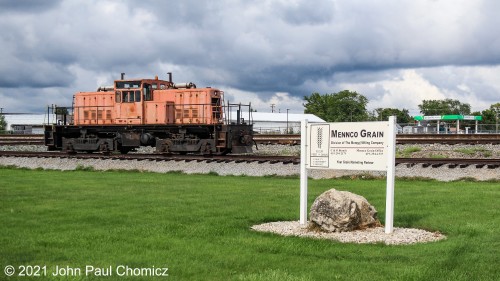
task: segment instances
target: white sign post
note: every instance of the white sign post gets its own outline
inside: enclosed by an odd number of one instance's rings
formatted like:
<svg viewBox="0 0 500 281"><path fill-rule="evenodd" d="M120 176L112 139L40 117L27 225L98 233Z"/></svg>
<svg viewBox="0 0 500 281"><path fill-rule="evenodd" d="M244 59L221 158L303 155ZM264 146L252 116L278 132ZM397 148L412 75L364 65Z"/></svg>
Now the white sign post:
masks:
<svg viewBox="0 0 500 281"><path fill-rule="evenodd" d="M305 225L307 221L307 169L331 169L354 170L387 171L386 216L386 222L385 233L392 233L393 229L394 197L395 157L395 116L390 116L388 122L354 122L332 123L309 123L304 119L301 124L301 153L300 196L300 224Z"/></svg>
<svg viewBox="0 0 500 281"><path fill-rule="evenodd" d="M300 225L305 225L307 221L307 195L308 191L307 182L308 178L306 162L307 162L307 134L308 130L307 129L308 120L306 119L301 121L301 151L300 174Z"/></svg>

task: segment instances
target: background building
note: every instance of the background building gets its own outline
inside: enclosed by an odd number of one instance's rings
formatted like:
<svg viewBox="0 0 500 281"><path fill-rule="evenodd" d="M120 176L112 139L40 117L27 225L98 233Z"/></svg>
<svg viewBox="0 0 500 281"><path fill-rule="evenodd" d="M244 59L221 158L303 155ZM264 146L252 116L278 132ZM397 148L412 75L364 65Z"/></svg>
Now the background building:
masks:
<svg viewBox="0 0 500 281"><path fill-rule="evenodd" d="M8 113L3 113L4 117L7 124L6 131L15 134L43 134L43 124L47 122L47 114L30 114Z"/></svg>
<svg viewBox="0 0 500 281"><path fill-rule="evenodd" d="M318 117L312 114L303 114L281 113L269 113L253 112L252 114L254 126L253 125L253 130L258 133L267 134L273 134L271 133L282 134L287 133L296 134L300 133L300 126L302 120L307 119L309 123L318 122L326 122Z"/></svg>

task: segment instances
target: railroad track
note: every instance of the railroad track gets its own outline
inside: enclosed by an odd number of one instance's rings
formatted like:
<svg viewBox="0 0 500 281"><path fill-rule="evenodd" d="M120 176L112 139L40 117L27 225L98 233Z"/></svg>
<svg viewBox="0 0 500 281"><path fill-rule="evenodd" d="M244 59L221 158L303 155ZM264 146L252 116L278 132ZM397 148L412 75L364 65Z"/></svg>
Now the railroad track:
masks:
<svg viewBox="0 0 500 281"><path fill-rule="evenodd" d="M258 144L273 144L294 145L299 145L300 143L300 138L301 138L300 134L291 134L287 135L283 134L255 134L253 137L254 141Z"/></svg>
<svg viewBox="0 0 500 281"><path fill-rule="evenodd" d="M500 134L398 134L396 138L396 144L430 144L434 143L447 144L500 144ZM254 134L254 140L259 144L272 144L295 145L300 145L300 135L296 134L291 135L275 134ZM43 135L0 135L0 145L43 145L44 143Z"/></svg>
<svg viewBox="0 0 500 281"><path fill-rule="evenodd" d="M218 156L214 155L210 156L200 155L195 155L145 154L114 154L108 155L92 153L88 154L87 153L69 154L61 152L29 152L7 151L0 151L0 157L11 157L56 158L90 159L102 159L125 160L132 160L169 161L178 161L216 163L240 163L244 162L249 163L255 162L260 163L267 163L300 164L300 158L293 156L268 156L246 155L230 155Z"/></svg>
<svg viewBox="0 0 500 281"><path fill-rule="evenodd" d="M35 134L22 135L14 134L7 134L5 135L0 135L0 145L44 145L44 142L43 135Z"/></svg>
<svg viewBox="0 0 500 281"><path fill-rule="evenodd" d="M435 168L443 166L447 166L450 168L464 168L470 166L474 166L477 168L481 168L486 167L491 169L500 168L500 159L497 158L493 159L484 158L486 159L464 158L402 158L396 158L396 165L406 164L408 166L412 166L418 164L422 164L422 167L426 168L429 167Z"/></svg>
<svg viewBox="0 0 500 281"><path fill-rule="evenodd" d="M150 154L125 154L127 155L117 154L106 155L100 154L68 154L60 152L28 152L6 151L0 151L0 157L57 158L88 159L101 159L149 161L179 161L194 162L217 163L272 163L292 164L296 165L300 164L300 157L292 156L268 156L246 155L205 156L201 155L172 155ZM446 166L449 168L465 168L471 166L478 168L482 168L495 169L500 168L500 159L479 159L437 158L396 158L396 166L401 165L405 165L409 167L419 164L424 168L436 168Z"/></svg>
<svg viewBox="0 0 500 281"><path fill-rule="evenodd" d="M500 144L500 134L398 134L396 138L396 143L401 144L430 144L434 143L451 144Z"/></svg>

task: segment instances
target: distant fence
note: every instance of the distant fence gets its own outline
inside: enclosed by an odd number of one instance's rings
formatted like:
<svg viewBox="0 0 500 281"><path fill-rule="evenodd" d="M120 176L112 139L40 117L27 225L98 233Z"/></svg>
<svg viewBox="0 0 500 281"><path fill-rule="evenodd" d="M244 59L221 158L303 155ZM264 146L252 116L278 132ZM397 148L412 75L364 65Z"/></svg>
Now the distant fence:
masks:
<svg viewBox="0 0 500 281"><path fill-rule="evenodd" d="M258 133L261 134L300 134L300 125L298 126L290 126L287 128L286 126L272 127L253 127L253 131Z"/></svg>

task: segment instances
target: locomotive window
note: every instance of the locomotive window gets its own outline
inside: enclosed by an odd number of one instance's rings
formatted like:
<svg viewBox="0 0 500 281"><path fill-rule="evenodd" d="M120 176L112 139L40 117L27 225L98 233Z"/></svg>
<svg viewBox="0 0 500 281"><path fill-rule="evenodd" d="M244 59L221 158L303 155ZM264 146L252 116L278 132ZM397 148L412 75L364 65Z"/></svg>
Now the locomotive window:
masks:
<svg viewBox="0 0 500 281"><path fill-rule="evenodd" d="M143 89L144 93L144 99L145 101L149 101L153 100L153 96L152 91L149 87ZM154 87L156 85L153 85L153 89Z"/></svg>
<svg viewBox="0 0 500 281"><path fill-rule="evenodd" d="M128 102L128 93L124 91L122 93L122 102Z"/></svg>
<svg viewBox="0 0 500 281"><path fill-rule="evenodd" d="M140 95L140 91L123 91L122 94L122 102L124 102L124 103L137 101L138 102L141 100Z"/></svg>
<svg viewBox="0 0 500 281"><path fill-rule="evenodd" d="M120 92L117 91L115 97L115 99L116 103L120 103L121 101L121 97Z"/></svg>
<svg viewBox="0 0 500 281"><path fill-rule="evenodd" d="M135 93L135 102L140 102L141 100L141 92L138 90L136 90Z"/></svg>
<svg viewBox="0 0 500 281"><path fill-rule="evenodd" d="M140 88L141 82L142 81L118 81L120 82L116 82L116 88L118 89L135 88Z"/></svg>

